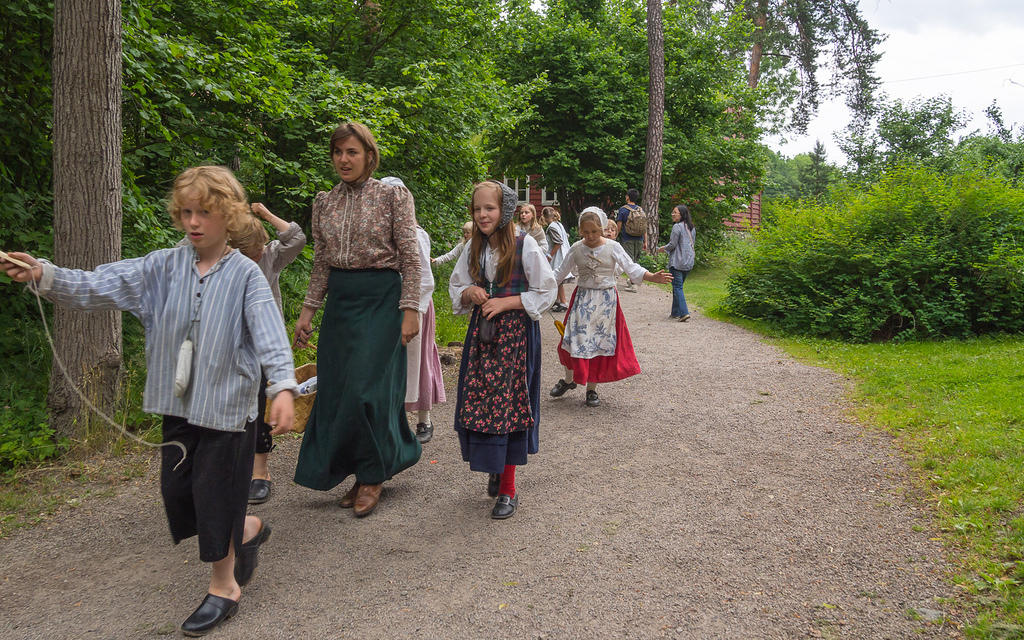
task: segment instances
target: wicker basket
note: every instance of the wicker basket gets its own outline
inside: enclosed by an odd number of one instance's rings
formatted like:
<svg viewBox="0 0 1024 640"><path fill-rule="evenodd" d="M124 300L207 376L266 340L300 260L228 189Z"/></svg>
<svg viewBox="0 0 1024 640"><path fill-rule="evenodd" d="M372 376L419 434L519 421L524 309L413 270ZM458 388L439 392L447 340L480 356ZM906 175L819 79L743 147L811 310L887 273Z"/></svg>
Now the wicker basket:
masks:
<svg viewBox="0 0 1024 640"><path fill-rule="evenodd" d="M316 396L316 392L299 395L294 399L294 424L293 431L296 433L303 433L313 405L314 400ZM317 375L316 363L308 363L295 369L295 376L297 383L301 383Z"/></svg>

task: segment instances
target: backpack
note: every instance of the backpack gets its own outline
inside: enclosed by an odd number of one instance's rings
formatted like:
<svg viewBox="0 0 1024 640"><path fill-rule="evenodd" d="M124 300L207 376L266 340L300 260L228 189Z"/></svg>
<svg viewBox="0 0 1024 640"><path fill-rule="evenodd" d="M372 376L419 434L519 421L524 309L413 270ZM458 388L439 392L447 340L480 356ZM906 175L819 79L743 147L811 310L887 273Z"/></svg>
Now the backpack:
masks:
<svg viewBox="0 0 1024 640"><path fill-rule="evenodd" d="M633 236L642 237L646 232L647 224L646 215L640 206L634 204L634 208L630 210L628 217L623 226L623 230L629 235Z"/></svg>

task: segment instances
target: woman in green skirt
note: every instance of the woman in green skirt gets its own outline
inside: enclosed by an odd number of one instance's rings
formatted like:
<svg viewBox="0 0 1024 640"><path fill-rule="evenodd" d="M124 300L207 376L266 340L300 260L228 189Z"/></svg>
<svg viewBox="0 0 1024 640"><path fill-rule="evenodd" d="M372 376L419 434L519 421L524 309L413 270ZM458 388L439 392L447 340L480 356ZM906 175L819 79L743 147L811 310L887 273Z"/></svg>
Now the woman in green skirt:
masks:
<svg viewBox="0 0 1024 640"><path fill-rule="evenodd" d="M316 490L329 491L354 473L355 483L339 502L360 517L370 514L379 502L383 482L419 461L422 448L409 427L404 409L406 381L406 344L418 333L420 267L413 199L405 187L386 185L371 177L378 165L379 153L373 134L362 123L348 122L339 126L331 137L329 147L333 166L342 181L329 192L320 192L314 200L312 222L314 261L309 286L295 330L296 348L308 346L314 313L323 306L317 353L317 395L307 423L295 475L296 483Z"/></svg>

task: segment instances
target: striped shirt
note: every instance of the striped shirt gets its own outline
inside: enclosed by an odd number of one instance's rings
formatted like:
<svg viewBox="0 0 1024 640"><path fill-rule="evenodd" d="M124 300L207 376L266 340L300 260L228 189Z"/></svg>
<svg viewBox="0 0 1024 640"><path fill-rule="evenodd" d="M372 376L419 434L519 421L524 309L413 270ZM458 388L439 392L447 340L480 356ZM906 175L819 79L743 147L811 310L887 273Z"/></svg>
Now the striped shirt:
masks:
<svg viewBox="0 0 1024 640"><path fill-rule="evenodd" d="M147 376L143 402L143 411L185 418L190 424L221 431L244 431L245 424L257 416L257 396L262 366L271 384L266 393L270 399L283 390L297 390L291 351L283 321L267 281L256 264L234 249L201 277L196 264L198 258L192 246L155 251L145 256L102 265L91 271L65 269L44 261L39 290L47 299L68 308L83 310L124 310L138 317L146 331ZM194 350L190 385L182 398L173 394L175 370L179 347L188 336L194 316L199 316L192 332Z"/></svg>

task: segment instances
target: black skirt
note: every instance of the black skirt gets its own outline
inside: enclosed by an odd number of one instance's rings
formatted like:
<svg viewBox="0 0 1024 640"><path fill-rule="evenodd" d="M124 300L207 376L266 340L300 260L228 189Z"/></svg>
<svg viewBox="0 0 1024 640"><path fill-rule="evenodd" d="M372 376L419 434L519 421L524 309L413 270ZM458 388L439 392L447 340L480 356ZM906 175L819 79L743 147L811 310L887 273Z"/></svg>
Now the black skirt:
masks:
<svg viewBox="0 0 1024 640"><path fill-rule="evenodd" d="M190 424L183 417L163 416L163 442L178 441L186 447L188 454L179 468L173 469L182 459L179 447L162 447L161 491L172 537L175 544L197 534L199 538L200 559L205 562L213 562L226 558L232 539L236 549L240 548L247 505L255 447L255 422L248 423L244 432L228 432L209 429Z"/></svg>

